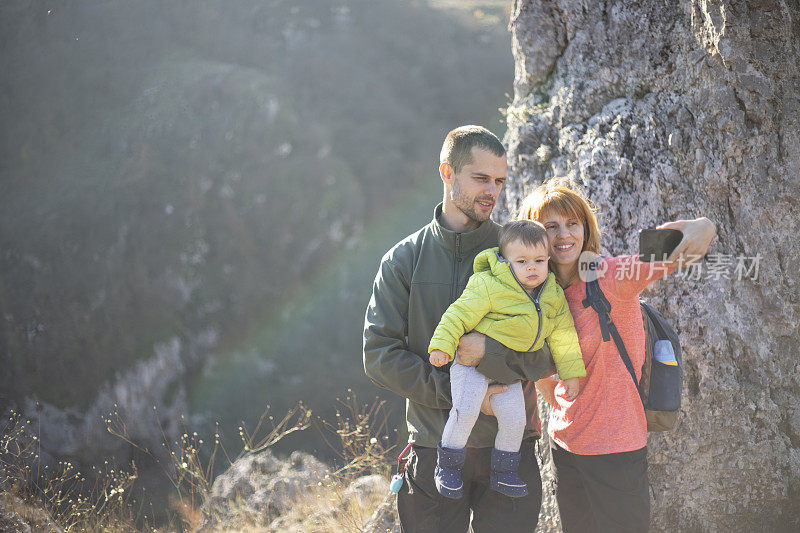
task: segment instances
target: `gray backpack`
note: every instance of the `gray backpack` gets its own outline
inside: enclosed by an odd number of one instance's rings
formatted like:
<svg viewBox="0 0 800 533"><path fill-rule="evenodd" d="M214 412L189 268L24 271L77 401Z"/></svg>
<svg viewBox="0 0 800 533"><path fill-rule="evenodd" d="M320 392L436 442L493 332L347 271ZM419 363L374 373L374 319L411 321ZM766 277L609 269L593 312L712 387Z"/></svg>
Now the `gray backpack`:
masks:
<svg viewBox="0 0 800 533"><path fill-rule="evenodd" d="M642 368L641 379L637 381L633 365L619 333L610 316L611 305L605 297L596 278L586 283L587 298L582 302L584 307L590 307L597 312L603 341L613 340L617 347L621 357L639 392L645 411L648 431L667 431L675 428L681 403L682 381L683 376L681 348L677 332L655 308L640 300L646 337L645 348L645 360Z"/></svg>

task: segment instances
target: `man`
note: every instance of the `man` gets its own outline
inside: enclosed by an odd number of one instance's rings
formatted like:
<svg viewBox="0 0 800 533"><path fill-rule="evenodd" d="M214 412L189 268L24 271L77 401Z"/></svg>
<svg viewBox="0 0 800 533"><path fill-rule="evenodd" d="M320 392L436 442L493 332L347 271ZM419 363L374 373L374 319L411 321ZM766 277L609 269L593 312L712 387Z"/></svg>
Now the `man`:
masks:
<svg viewBox="0 0 800 533"><path fill-rule="evenodd" d="M464 496L456 501L440 495L434 484L435 453L451 406L448 367L435 368L428 361L427 347L434 330L446 308L461 294L472 271L473 259L480 251L497 245L499 225L488 219L504 184L507 164L505 150L498 138L483 127L465 125L448 133L441 150L439 172L444 187L443 201L435 208L433 221L397 244L383 257L366 314L363 353L365 371L373 382L406 398L406 418L411 441L415 442L406 471L405 482L398 496L399 515L403 532L435 532L494 531L532 531L537 523L541 499L541 480L534 452L540 426L536 411L536 396L532 381L539 379L553 365L548 352L521 353L511 351L498 342L474 332L462 337L457 350L458 362L475 368L497 384L489 387L480 415L467 442L467 456L463 471ZM519 474L528 485L529 495L515 500L489 489L490 456L498 426L492 415L488 397L520 379L528 381L524 387L528 425L524 436Z"/></svg>

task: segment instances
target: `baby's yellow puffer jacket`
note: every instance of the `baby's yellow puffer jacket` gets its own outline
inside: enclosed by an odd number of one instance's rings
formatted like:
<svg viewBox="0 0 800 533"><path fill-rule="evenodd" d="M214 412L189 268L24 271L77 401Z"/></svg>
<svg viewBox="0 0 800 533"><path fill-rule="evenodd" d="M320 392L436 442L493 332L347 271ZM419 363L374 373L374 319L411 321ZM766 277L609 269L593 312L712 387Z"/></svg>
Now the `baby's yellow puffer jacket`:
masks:
<svg viewBox="0 0 800 533"><path fill-rule="evenodd" d="M473 330L485 334L517 352L530 352L540 349L547 342L561 379L584 377L586 373L574 324L563 290L557 283L553 273L549 273L537 298L533 299L521 286L512 272L509 263L499 255L498 247L485 250L477 255L474 261L473 274L461 296L447 309L434 332L428 351L438 349L448 354L452 361L460 337Z"/></svg>

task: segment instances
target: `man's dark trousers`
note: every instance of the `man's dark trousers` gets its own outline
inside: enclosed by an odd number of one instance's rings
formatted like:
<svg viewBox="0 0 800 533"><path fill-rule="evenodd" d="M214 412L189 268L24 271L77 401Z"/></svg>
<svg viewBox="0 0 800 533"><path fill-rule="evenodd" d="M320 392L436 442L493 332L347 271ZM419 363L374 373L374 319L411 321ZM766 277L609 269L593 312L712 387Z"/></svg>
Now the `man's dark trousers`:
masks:
<svg viewBox="0 0 800 533"><path fill-rule="evenodd" d="M491 448L467 448L466 460L462 473L464 485L464 497L456 500L447 498L439 494L434 483L434 470L437 460L437 450L432 448L414 447L406 468L404 484L398 496L398 510L402 533L464 533L471 531L478 533L498 533L533 532L537 525L542 495L542 485L536 456L538 439L529 438L522 441L519 474L528 486L528 496L521 498L511 498L489 489ZM470 514L472 510L472 523L470 529Z"/></svg>

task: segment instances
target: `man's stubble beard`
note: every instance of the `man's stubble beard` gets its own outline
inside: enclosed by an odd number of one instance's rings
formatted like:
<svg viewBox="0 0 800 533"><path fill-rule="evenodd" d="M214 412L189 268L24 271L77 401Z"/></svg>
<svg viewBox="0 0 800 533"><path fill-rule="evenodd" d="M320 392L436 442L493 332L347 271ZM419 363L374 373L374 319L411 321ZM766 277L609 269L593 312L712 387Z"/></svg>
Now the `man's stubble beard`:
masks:
<svg viewBox="0 0 800 533"><path fill-rule="evenodd" d="M469 197L467 193L463 191L459 184L459 180L455 178L451 192L451 198L455 207L461 211L468 219L477 224L480 224L488 220L491 214L491 211L485 216L480 215L476 210L475 205L478 197Z"/></svg>

